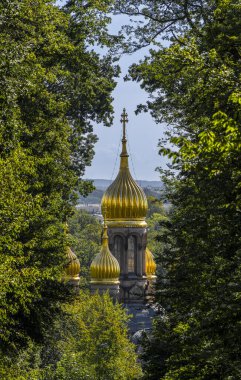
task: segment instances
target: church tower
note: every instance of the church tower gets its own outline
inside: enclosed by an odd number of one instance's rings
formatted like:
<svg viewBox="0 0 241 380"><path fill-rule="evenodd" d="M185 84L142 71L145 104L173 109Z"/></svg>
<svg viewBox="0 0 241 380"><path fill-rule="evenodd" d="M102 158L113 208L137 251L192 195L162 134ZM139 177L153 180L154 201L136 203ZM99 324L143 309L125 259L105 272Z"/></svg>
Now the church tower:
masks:
<svg viewBox="0 0 241 380"><path fill-rule="evenodd" d="M127 114L124 108L121 120L123 126L122 147L122 151L120 155L120 165L119 172L116 178L104 193L101 204L102 214L106 216L106 223L108 227L109 245L110 250L119 263L120 269L120 301L127 303L142 303L148 298L150 284L155 277L152 269L151 277L149 268L155 268L154 260L152 255L146 247L147 239L147 224L145 220L148 207L147 200L144 192L141 187L137 184L131 175L129 168L128 159L126 131Z"/></svg>
<svg viewBox="0 0 241 380"><path fill-rule="evenodd" d="M102 245L101 250L96 256L92 262L90 267L91 281L91 292L94 293L97 291L101 294L108 291L111 297L115 300L119 300L119 283L120 267L118 261L112 254L109 249L108 238L107 227L105 219L105 213L104 215L104 224L102 240Z"/></svg>

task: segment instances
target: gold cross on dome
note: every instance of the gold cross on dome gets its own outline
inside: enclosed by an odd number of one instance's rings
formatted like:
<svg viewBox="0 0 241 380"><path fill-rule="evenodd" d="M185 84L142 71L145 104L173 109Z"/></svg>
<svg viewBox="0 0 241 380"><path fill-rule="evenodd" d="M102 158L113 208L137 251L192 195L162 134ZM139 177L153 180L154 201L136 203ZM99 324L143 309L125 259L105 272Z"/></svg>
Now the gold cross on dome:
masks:
<svg viewBox="0 0 241 380"><path fill-rule="evenodd" d="M128 113L127 115L126 110L124 107L123 112L121 115L121 123L123 123L123 139L127 138L126 137L126 124L128 121Z"/></svg>

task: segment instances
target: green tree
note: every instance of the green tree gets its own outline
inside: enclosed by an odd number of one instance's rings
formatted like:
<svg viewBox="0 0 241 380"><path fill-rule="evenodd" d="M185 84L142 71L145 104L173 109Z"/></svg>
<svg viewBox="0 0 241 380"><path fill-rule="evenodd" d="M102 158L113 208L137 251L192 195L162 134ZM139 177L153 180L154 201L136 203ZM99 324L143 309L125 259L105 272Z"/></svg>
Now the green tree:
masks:
<svg viewBox="0 0 241 380"><path fill-rule="evenodd" d="M147 243L148 247L154 255L159 262L159 259L162 255L163 250L166 243L165 239L166 231L168 228L169 223L169 219L167 214L164 208L162 201L152 196L147 197L148 203L147 225L148 225Z"/></svg>
<svg viewBox="0 0 241 380"><path fill-rule="evenodd" d="M130 67L131 78L138 81L150 95L147 105L140 105L139 110L150 110L156 121L169 123L170 127L167 133L168 146L165 141L160 141L160 152L172 159L174 173L165 173L168 197L174 207L171 219L170 244L163 253L162 262L165 269L157 299L166 309L166 314L156 320L153 335L144 355L146 361L145 370L147 379L241 379L240 354L240 261L241 257L240 178L240 143L241 139L240 120L241 91L240 84L240 49L241 9L239 1L153 1L133 1L116 1L117 10L133 15L143 15L144 23L135 28L135 39L130 49L135 49L152 42L158 46L143 61ZM164 47L163 39L168 41Z"/></svg>
<svg viewBox="0 0 241 380"><path fill-rule="evenodd" d="M9 357L0 358L0 375L6 380L41 380L88 380L138 380L142 375L140 363L138 363L134 345L128 340L127 331L127 314L120 304L115 305L107 294L101 296L97 294L92 296L87 293L81 292L74 302L62 304L62 315L55 316L55 321L50 331L46 329L43 342L37 345L30 341L27 348L20 350L13 360Z"/></svg>
<svg viewBox="0 0 241 380"><path fill-rule="evenodd" d="M151 217L153 213L164 214L164 209L162 201L154 196L149 196L151 195L147 196L148 204L148 212L147 217Z"/></svg>
<svg viewBox="0 0 241 380"><path fill-rule="evenodd" d="M90 280L90 266L93 259L98 252L100 252L101 246L101 239L102 227L100 221L93 216L84 211L80 210L75 210L74 214L69 220L69 228L72 235L72 247L75 253L78 257L80 261L81 267L81 286L88 284Z"/></svg>
<svg viewBox="0 0 241 380"><path fill-rule="evenodd" d="M79 299L72 304L66 306L66 310L71 313L71 318L68 318L61 330L67 332L67 338L65 333L59 343L59 348L62 355L60 360L57 365L54 379L63 380L73 379L110 380L126 380L137 379L141 377L141 371L140 364L138 364L134 345L128 340L127 333L127 316L125 311L120 304L114 305L108 295L101 296L97 294L90 297L88 294L81 293Z"/></svg>
<svg viewBox="0 0 241 380"><path fill-rule="evenodd" d="M0 301L0 328L1 350L20 347L28 338L41 342L46 324L51 326L51 322L68 293L61 281L62 273L65 262L65 239L63 225L72 212L72 206L77 188L83 195L90 188L81 181L85 166L89 164L93 156L93 145L96 139L93 133L93 123L102 121L106 125L110 125L112 119L111 92L115 86L114 78L118 73L109 55L102 56L93 51L95 43L108 48L110 43L107 37L106 30L109 19L103 13L107 8L109 2L94 2L87 5L80 1L69 1L65 7L61 9L55 5L53 1L43 0L32 1L28 0L3 0L0 5L1 22L0 35L0 176L2 184L0 191L0 264L1 268Z"/></svg>

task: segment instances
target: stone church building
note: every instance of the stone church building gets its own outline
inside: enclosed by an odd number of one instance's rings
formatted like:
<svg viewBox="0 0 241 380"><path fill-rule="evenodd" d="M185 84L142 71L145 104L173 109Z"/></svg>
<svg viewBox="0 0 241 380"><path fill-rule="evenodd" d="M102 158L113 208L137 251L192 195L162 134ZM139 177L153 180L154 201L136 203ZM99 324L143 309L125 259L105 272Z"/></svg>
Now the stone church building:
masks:
<svg viewBox="0 0 241 380"><path fill-rule="evenodd" d="M151 252L147 247L147 228L146 217L148 206L146 197L144 192L133 178L129 170L126 131L127 115L124 108L121 121L123 127L122 146L122 150L120 156L120 165L117 177L104 193L101 204L102 214L104 218L104 228L101 251L94 259L91 265L91 288L93 292L97 290L101 292L108 290L113 297L124 303L145 303L150 298L152 291L152 285L156 278L155 274L156 266Z"/></svg>

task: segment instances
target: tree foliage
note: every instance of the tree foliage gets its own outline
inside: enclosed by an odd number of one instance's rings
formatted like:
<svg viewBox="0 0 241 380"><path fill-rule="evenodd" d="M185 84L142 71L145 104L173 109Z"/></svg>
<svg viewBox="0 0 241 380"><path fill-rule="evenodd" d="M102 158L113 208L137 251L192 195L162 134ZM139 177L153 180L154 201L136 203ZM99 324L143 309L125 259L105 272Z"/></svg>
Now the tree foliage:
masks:
<svg viewBox="0 0 241 380"><path fill-rule="evenodd" d="M101 239L102 227L100 221L93 216L84 211L80 210L76 210L74 214L69 220L69 227L72 238L71 246L72 246L75 253L78 257L80 261L81 267L81 285L83 286L89 284L90 278L90 266L92 261L97 253L100 252L101 246Z"/></svg>
<svg viewBox="0 0 241 380"><path fill-rule="evenodd" d="M5 357L0 359L0 375L7 380L80 380L138 380L141 376L141 368L137 361L134 345L128 340L126 324L128 316L123 308L119 305L115 305L107 294L101 296L97 294L92 296L87 293L81 292L75 301L62 305L62 313L56 316L51 329L46 329L42 343L37 345L33 341L28 341L28 347L19 351L15 357Z"/></svg>
<svg viewBox="0 0 241 380"><path fill-rule="evenodd" d="M135 28L134 49L151 42L157 45L144 60L130 68L130 77L138 82L150 95L147 105L139 105L139 111L149 109L157 122L165 122L169 125L165 141L160 141L160 153L168 155L172 161L174 172L164 172L169 199L174 206L171 222L171 245L163 252L162 260L164 268L161 288L158 293L158 301L167 308L165 315L156 320L153 336L145 352L146 368L146 378L151 379L239 379L241 375L240 360L240 260L241 256L240 219L240 143L241 139L240 118L241 90L240 85L240 47L241 9L239 1L216 1L128 1L116 1L116 11L144 17L144 22ZM126 30L132 36L132 30Z"/></svg>
<svg viewBox="0 0 241 380"><path fill-rule="evenodd" d="M164 248L167 243L166 236L168 231L169 223L169 218L168 214L164 208L162 201L152 196L147 197L148 203L148 209L147 220L146 218L148 228L147 239L147 243L148 247L155 256L155 260L159 260L162 255Z"/></svg>
<svg viewBox="0 0 241 380"><path fill-rule="evenodd" d="M73 379L112 380L128 380L140 378L141 374L140 364L136 363L135 346L127 339L127 316L125 311L120 304L114 305L107 294L102 296L96 295L92 296L81 294L80 298L72 305L67 306L67 311L70 310L72 314L72 318L68 319L63 331L69 331L69 338L63 333L63 339L60 343L60 349L63 353L61 360L57 363L57 367L54 379L62 380Z"/></svg>
<svg viewBox="0 0 241 380"><path fill-rule="evenodd" d="M10 346L15 349L30 338L41 341L45 324L51 325L51 321L68 293L61 281L65 258L66 239L63 226L72 209L76 190L86 193L89 189L81 180L86 165L89 165L93 156L93 145L96 140L93 130L93 124L100 121L109 126L112 118L111 92L115 86L114 77L119 73L107 51L106 56L95 53L92 45L99 44L109 46L106 30L109 18L104 15L108 2L93 2L86 6L80 1L69 1L64 8L59 8L52 1L44 0L31 1L3 0L0 5L0 42L0 176L2 185L0 191L0 264L1 268L0 331L1 347L4 351Z"/></svg>

